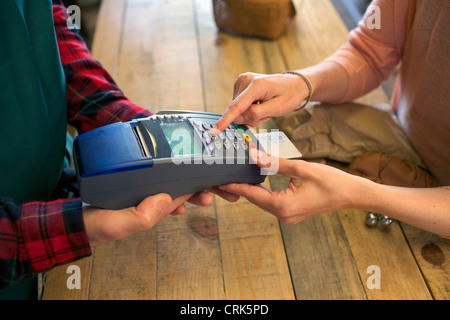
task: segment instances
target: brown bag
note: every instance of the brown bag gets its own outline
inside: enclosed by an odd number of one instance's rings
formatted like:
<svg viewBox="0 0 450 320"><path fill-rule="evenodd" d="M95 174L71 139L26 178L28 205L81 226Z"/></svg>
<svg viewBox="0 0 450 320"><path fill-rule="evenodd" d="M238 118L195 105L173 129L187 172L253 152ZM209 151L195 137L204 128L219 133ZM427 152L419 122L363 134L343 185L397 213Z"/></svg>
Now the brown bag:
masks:
<svg viewBox="0 0 450 320"><path fill-rule="evenodd" d="M275 39L281 36L284 32L289 22L295 14L295 8L291 0L213 0L213 7L215 22L220 30L235 34L246 36L259 37L269 39Z"/></svg>
<svg viewBox="0 0 450 320"><path fill-rule="evenodd" d="M381 184L403 187L422 188L426 188L439 187L440 185L436 179L425 170L414 164L406 161L403 161L393 157L389 157L380 152L367 152L356 158L354 162L349 167L349 173L360 176Z"/></svg>

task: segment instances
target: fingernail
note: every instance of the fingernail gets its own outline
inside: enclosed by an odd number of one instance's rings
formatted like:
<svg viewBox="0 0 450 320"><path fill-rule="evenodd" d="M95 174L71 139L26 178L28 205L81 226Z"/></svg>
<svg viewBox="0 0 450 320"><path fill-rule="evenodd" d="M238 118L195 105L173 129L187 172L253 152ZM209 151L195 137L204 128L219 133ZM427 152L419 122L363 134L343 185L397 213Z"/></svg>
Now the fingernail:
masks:
<svg viewBox="0 0 450 320"><path fill-rule="evenodd" d="M170 206L171 202L169 202L164 196L160 196L163 198L161 199L156 203L156 207L160 209L160 210L164 210L168 208Z"/></svg>

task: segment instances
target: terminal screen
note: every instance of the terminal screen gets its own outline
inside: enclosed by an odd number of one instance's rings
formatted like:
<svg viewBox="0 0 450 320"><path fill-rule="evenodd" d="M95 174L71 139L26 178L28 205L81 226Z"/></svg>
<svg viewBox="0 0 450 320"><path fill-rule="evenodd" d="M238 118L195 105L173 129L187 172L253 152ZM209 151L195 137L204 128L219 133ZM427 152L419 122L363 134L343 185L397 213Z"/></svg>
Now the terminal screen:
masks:
<svg viewBox="0 0 450 320"><path fill-rule="evenodd" d="M195 137L193 128L189 122L179 122L175 123L168 123L160 124L163 132L172 151L172 156L202 155L202 144L199 138L196 135Z"/></svg>

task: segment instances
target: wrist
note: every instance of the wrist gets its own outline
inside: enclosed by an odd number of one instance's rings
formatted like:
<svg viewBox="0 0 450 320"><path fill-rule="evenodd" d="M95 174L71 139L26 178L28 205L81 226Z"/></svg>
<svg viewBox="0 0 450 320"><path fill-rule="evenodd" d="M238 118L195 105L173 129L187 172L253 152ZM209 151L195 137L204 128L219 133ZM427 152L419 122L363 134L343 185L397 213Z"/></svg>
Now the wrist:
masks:
<svg viewBox="0 0 450 320"><path fill-rule="evenodd" d="M298 71L303 74L309 79L314 90L311 99L312 101L329 102L334 103L341 100L346 94L348 87L348 75L345 69L340 65L331 61L324 61L318 64Z"/></svg>
<svg viewBox="0 0 450 320"><path fill-rule="evenodd" d="M346 192L345 193L347 208L355 208L364 210L369 211L376 211L376 207L377 201L376 195L379 191L380 185L372 181L362 177L352 175L351 177L353 181L350 182L351 189Z"/></svg>
<svg viewBox="0 0 450 320"><path fill-rule="evenodd" d="M311 99L313 95L313 87L311 82L309 78L304 74L300 72L294 71L286 71L282 73L285 74L290 74L297 77L299 83L298 87L300 88L299 91L302 92L301 99L302 100L298 102L299 106L294 110L296 111L302 109L306 106ZM302 93L306 92L306 98L304 94Z"/></svg>

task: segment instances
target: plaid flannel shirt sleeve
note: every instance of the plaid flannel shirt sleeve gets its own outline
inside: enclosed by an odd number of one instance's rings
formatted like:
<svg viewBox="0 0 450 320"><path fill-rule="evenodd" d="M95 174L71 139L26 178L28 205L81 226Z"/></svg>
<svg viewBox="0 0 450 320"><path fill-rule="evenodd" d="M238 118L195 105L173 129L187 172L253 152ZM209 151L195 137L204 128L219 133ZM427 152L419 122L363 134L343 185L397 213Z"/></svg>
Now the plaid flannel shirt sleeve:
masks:
<svg viewBox="0 0 450 320"><path fill-rule="evenodd" d="M34 202L21 205L9 198L1 198L0 203L0 290L20 281L32 277L38 273L47 271L54 267L75 261L91 254L91 249L84 228L81 201L77 199L67 199L48 202Z"/></svg>
<svg viewBox="0 0 450 320"><path fill-rule="evenodd" d="M146 117L152 115L150 111L140 107L128 100L109 74L98 61L93 58L86 44L79 34L76 29L71 29L67 26L67 22L70 17L61 0L53 0L53 11L54 21L60 54L66 78L67 86L67 94L69 110L69 123L76 127L79 133L85 132L104 125L116 122L130 120L134 118Z"/></svg>

